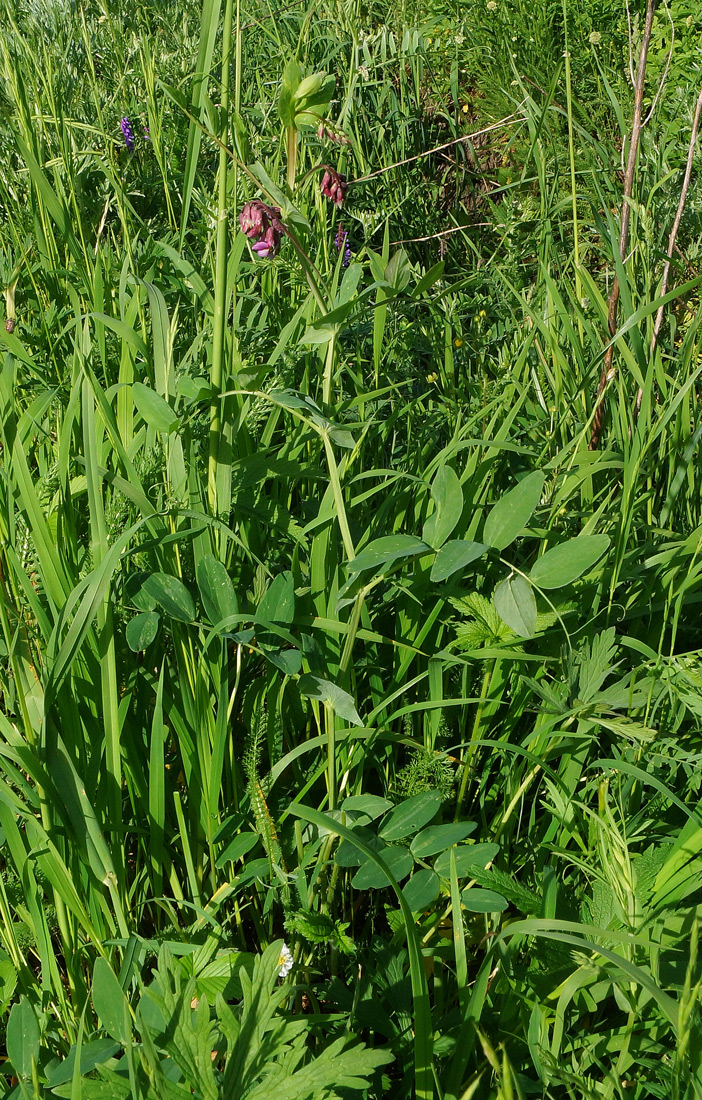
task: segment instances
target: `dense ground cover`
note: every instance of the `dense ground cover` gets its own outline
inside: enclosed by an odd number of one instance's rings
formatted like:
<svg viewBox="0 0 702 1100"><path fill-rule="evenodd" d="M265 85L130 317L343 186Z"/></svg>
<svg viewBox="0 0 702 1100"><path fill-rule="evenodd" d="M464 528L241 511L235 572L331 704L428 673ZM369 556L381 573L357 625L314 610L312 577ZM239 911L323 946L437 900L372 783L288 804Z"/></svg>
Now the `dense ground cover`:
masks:
<svg viewBox="0 0 702 1100"><path fill-rule="evenodd" d="M700 777L702 719L699 266L702 202L695 184L700 8L690 0L655 9L648 43L645 3L491 0L446 6L208 0L2 0L0 44L0 271L6 304L0 351L0 1072L4 1096L91 1098L266 1097L633 1098L702 1096L697 907L702 900ZM643 130L632 140L638 66Z"/></svg>

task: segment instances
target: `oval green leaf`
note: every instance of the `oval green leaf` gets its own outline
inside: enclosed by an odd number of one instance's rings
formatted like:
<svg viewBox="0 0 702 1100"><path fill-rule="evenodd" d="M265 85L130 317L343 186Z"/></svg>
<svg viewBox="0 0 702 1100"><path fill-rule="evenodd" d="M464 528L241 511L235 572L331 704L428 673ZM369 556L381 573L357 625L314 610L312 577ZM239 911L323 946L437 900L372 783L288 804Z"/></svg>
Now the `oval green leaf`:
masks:
<svg viewBox="0 0 702 1100"><path fill-rule="evenodd" d="M523 478L518 484L498 501L486 518L482 541L502 551L515 540L530 519L540 500L546 475L537 470Z"/></svg>
<svg viewBox="0 0 702 1100"><path fill-rule="evenodd" d="M309 698L314 699L333 709L338 716L354 725L361 726L363 723L356 710L352 696L335 684L309 673L300 677L298 684L301 694Z"/></svg>
<svg viewBox="0 0 702 1100"><path fill-rule="evenodd" d="M491 890L474 887L463 891L461 897L462 903L468 911L476 913L486 913L501 912L508 908L508 902L503 895Z"/></svg>
<svg viewBox="0 0 702 1100"><path fill-rule="evenodd" d="M165 399L149 387L139 382L134 382L132 386L132 394L135 406L146 423L158 431L168 434L176 430L179 425L179 420L171 407Z"/></svg>
<svg viewBox="0 0 702 1100"><path fill-rule="evenodd" d="M341 808L343 811L366 816L369 821L375 820L388 810L392 808L392 803L388 800L377 795L363 794L350 796L343 801Z"/></svg>
<svg viewBox="0 0 702 1100"><path fill-rule="evenodd" d="M389 880L382 869L368 858L360 867L351 881L351 885L356 889L360 890L384 888L390 884ZM408 876L413 866L413 860L408 850L400 847L387 847L382 850L382 857L391 872L399 882Z"/></svg>
<svg viewBox="0 0 702 1100"><path fill-rule="evenodd" d="M198 586L204 610L211 623L215 625L228 618L237 614L239 609L237 596L231 579L223 563L211 554L207 554L198 563L196 573Z"/></svg>
<svg viewBox="0 0 702 1100"><path fill-rule="evenodd" d="M434 511L425 522L422 533L422 540L437 550L444 544L460 520L462 514L464 502L462 487L458 476L450 466L446 465L439 468L432 483L431 494L435 506Z"/></svg>
<svg viewBox="0 0 702 1100"><path fill-rule="evenodd" d="M93 972L92 999L95 1010L108 1035L125 1046L129 1044L131 1031L128 1004L122 988L107 961L100 956L96 961Z"/></svg>
<svg viewBox="0 0 702 1100"><path fill-rule="evenodd" d="M278 574L273 580L263 597L256 611L255 620L265 623L277 623L289 625L293 622L295 606L294 580L291 571L285 571Z"/></svg>
<svg viewBox="0 0 702 1100"><path fill-rule="evenodd" d="M420 832L412 841L410 849L415 858L424 859L443 851L465 839L478 827L475 822L466 821L428 827Z"/></svg>
<svg viewBox="0 0 702 1100"><path fill-rule="evenodd" d="M537 611L535 599L532 588L526 580L519 574L513 574L501 582L495 590L493 600L495 608L502 619L515 633L522 637L531 637L536 629Z"/></svg>
<svg viewBox="0 0 702 1100"><path fill-rule="evenodd" d="M400 560L427 553L432 549L429 545L414 536L398 534L382 537L371 542L353 559L347 565L348 573L358 573L369 569L378 570L384 567L388 567Z"/></svg>
<svg viewBox="0 0 702 1100"><path fill-rule="evenodd" d="M243 832L234 837L233 839L219 856L216 861L216 867L221 868L225 863L229 862L233 863L242 858L255 846L259 839L258 833L250 832Z"/></svg>
<svg viewBox="0 0 702 1100"><path fill-rule="evenodd" d="M126 638L129 648L136 653L146 650L156 637L160 621L158 613L152 611L138 614L128 622L126 630Z"/></svg>
<svg viewBox="0 0 702 1100"><path fill-rule="evenodd" d="M476 844L462 845L454 849L457 875L458 879L472 877L471 870L483 870L486 865L494 859L499 851L499 845L493 842L483 842ZM450 874L450 858L451 848L441 853L434 862L434 869L444 880L449 880Z"/></svg>
<svg viewBox="0 0 702 1100"><path fill-rule="evenodd" d="M165 573L156 573L149 576L144 582L142 588L168 616L176 620L188 623L195 620L195 604L187 588L178 578Z"/></svg>
<svg viewBox="0 0 702 1100"><path fill-rule="evenodd" d="M443 545L436 555L430 574L430 581L437 582L444 580L484 555L491 548L487 545L466 540L451 540Z"/></svg>
<svg viewBox="0 0 702 1100"><path fill-rule="evenodd" d="M441 804L441 796L436 792L429 791L412 797L403 801L388 814L378 835L387 842L398 840L416 832L431 821L436 814Z"/></svg>
<svg viewBox="0 0 702 1100"><path fill-rule="evenodd" d="M559 588L571 583L590 570L609 547L610 539L604 534L597 535L582 535L555 546L544 553L535 563L530 573L530 577L536 586L546 590Z"/></svg>
<svg viewBox="0 0 702 1100"><path fill-rule="evenodd" d="M402 892L411 910L416 913L422 911L431 905L437 898L440 890L440 879L433 870L422 868L410 877Z"/></svg>
<svg viewBox="0 0 702 1100"><path fill-rule="evenodd" d="M27 1079L32 1073L32 1062L38 1062L40 1051L40 1034L38 1022L33 1009L28 999L23 995L18 1002L14 1004L10 1012L6 1030L6 1047L8 1057L18 1077Z"/></svg>

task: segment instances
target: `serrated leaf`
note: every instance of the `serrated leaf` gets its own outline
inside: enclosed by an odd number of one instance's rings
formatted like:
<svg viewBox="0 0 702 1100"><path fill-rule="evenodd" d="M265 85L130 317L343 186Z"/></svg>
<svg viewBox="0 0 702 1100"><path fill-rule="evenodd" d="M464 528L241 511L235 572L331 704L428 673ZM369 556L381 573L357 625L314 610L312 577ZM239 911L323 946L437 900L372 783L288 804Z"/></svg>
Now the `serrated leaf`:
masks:
<svg viewBox="0 0 702 1100"><path fill-rule="evenodd" d="M430 574L430 581L438 582L446 579L472 562L483 556L490 548L488 545L467 540L452 540L444 544L437 553Z"/></svg>
<svg viewBox="0 0 702 1100"><path fill-rule="evenodd" d="M439 468L431 486L431 496L434 502L435 509L425 522L422 533L422 540L437 550L444 544L460 520L464 505L463 493L460 481L454 470L450 466L446 465Z"/></svg>
<svg viewBox="0 0 702 1100"><path fill-rule="evenodd" d="M136 653L146 650L156 637L161 617L155 612L145 612L137 615L131 619L126 628L126 638L129 648Z"/></svg>
<svg viewBox="0 0 702 1100"><path fill-rule="evenodd" d="M179 579L169 574L157 573L150 575L143 583L142 588L168 616L174 619L187 623L194 621L195 617L195 605L189 591Z"/></svg>
<svg viewBox="0 0 702 1100"><path fill-rule="evenodd" d="M217 559L211 553L203 557L198 563L196 573L198 587L205 612L213 626L239 612L238 601L233 583L223 563Z"/></svg>
<svg viewBox="0 0 702 1100"><path fill-rule="evenodd" d="M135 406L146 423L158 431L168 434L176 430L179 425L179 419L167 401L150 387L135 381L132 385L132 394Z"/></svg>
<svg viewBox="0 0 702 1100"><path fill-rule="evenodd" d="M327 706L331 707L338 716L354 725L364 725L357 712L352 696L335 684L312 674L307 673L300 677L298 684L301 694L309 698L317 700Z"/></svg>
<svg viewBox="0 0 702 1100"><path fill-rule="evenodd" d="M523 478L518 485L507 493L497 502L488 515L484 524L483 537L484 542L500 550L504 549L514 541L528 522L540 501L545 479L544 473L536 471Z"/></svg>
<svg viewBox="0 0 702 1100"><path fill-rule="evenodd" d="M610 543L609 536L601 535L582 535L551 548L538 559L530 571L530 577L537 587L548 590L562 587L573 582L591 569L607 549Z"/></svg>
<svg viewBox="0 0 702 1100"><path fill-rule="evenodd" d="M442 801L440 793L434 791L422 793L405 800L395 807L387 816L379 832L379 836L387 842L401 839L416 832L429 822L437 813Z"/></svg>
<svg viewBox="0 0 702 1100"><path fill-rule="evenodd" d="M531 637L536 629L537 611L533 590L527 581L520 574L513 574L501 582L495 590L493 598L495 608L502 619L515 633L522 637Z"/></svg>

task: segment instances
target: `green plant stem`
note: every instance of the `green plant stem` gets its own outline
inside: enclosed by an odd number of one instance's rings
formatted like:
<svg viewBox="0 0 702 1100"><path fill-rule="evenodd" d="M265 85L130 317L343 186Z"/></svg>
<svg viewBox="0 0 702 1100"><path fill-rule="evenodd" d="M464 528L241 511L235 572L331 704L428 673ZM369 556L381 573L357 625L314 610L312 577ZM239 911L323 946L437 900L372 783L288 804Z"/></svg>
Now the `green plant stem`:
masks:
<svg viewBox="0 0 702 1100"><path fill-rule="evenodd" d="M352 560L355 556L355 550L348 523L341 485L338 467L334 456L332 444L327 432L323 430L322 435L324 443L328 466L329 476L337 512L337 518L347 559Z"/></svg>
<svg viewBox="0 0 702 1100"><path fill-rule="evenodd" d="M208 479L208 500L211 514L217 516L217 474L221 425L223 366L227 320L228 293L227 285L228 234L227 188L228 158L227 150L229 102L229 69L231 49L233 0L226 0L223 28L222 48L221 109L222 128L220 134L218 173L217 226L216 241L212 363L210 377L212 400L210 415Z"/></svg>

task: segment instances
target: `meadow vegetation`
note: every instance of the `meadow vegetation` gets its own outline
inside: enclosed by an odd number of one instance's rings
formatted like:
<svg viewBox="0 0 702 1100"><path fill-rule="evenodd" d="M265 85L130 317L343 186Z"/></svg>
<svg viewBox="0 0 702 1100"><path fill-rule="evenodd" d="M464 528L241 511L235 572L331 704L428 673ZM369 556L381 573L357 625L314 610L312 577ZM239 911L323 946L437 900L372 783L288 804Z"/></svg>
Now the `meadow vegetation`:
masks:
<svg viewBox="0 0 702 1100"><path fill-rule="evenodd" d="M702 1097L699 918L702 901L702 662L699 630L702 576L700 260L702 217L696 150L702 13L696 0L474 0L314 0L0 0L0 541L0 1090L4 1097L85 1100L408 1098L447 1100L691 1100Z"/></svg>

